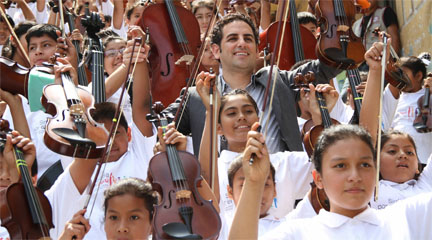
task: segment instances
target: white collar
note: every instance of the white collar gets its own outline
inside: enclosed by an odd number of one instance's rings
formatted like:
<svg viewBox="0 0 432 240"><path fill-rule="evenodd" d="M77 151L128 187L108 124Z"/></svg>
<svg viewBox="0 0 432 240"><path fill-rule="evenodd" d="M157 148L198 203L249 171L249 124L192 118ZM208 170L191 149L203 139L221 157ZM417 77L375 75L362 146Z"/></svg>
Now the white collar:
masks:
<svg viewBox="0 0 432 240"><path fill-rule="evenodd" d="M361 222L365 222L374 225L380 225L381 221L378 217L376 213L376 210L370 208L370 207L366 207L368 208L356 216L352 218L346 216L331 212L329 212L323 209L321 209L318 216L316 217L318 221L330 228L336 228L340 227L346 223L350 221L356 220Z"/></svg>
<svg viewBox="0 0 432 240"><path fill-rule="evenodd" d="M380 184L381 184L395 188L400 189L398 190L409 188L407 187L414 186L417 182L417 180L413 179L411 179L403 183L398 183L386 180L380 180Z"/></svg>

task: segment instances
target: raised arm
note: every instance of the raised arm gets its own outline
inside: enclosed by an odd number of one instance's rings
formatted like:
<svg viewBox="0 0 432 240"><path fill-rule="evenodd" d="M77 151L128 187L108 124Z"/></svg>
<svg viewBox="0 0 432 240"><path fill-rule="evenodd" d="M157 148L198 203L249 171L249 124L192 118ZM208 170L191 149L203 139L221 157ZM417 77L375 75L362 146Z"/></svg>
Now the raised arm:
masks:
<svg viewBox="0 0 432 240"><path fill-rule="evenodd" d="M122 1L117 0L113 1L114 8L113 13L113 28L118 29L120 29L122 26L124 20L123 19L124 14L125 10L123 5L123 1Z"/></svg>
<svg viewBox="0 0 432 240"><path fill-rule="evenodd" d="M12 117L14 125L15 130L19 132L22 136L26 137L31 138L29 127L27 121L22 105L21 97L18 95L13 95L10 93L6 91L4 91L0 89L0 101L3 100L8 104Z"/></svg>
<svg viewBox="0 0 432 240"><path fill-rule="evenodd" d="M29 7L25 0L15 0L15 1L20 9L21 7L21 9L26 20L31 21L36 21L36 19L33 13Z"/></svg>

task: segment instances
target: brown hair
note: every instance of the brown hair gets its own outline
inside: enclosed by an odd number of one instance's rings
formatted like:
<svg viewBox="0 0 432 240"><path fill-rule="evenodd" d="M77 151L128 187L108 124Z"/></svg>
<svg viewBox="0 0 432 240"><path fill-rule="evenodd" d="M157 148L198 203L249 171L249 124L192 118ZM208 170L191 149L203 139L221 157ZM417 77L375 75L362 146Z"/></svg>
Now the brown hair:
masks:
<svg viewBox="0 0 432 240"><path fill-rule="evenodd" d="M221 41L223 37L223 30L224 26L232 22L237 21L242 21L248 24L252 30L255 42L258 46L259 40L259 35L257 30L254 24L250 18L242 14L238 13L233 13L235 14L229 14L225 16L216 23L213 29L211 36L211 42L212 44L216 44L220 46Z"/></svg>
<svg viewBox="0 0 432 240"><path fill-rule="evenodd" d="M242 166L242 155L237 156L230 165L228 169L228 179L229 187L232 188L233 188L233 183L234 177L235 175ZM270 163L270 171L273 181L274 184L275 182L275 170L274 166Z"/></svg>
<svg viewBox="0 0 432 240"><path fill-rule="evenodd" d="M221 97L221 104L219 110L218 122L219 124L221 119L220 116L222 111L225 105L228 101L228 98L231 96L242 95L246 97L250 102L253 106L258 116L259 112L259 110L256 102L255 101L247 91L242 89L235 89L230 92L225 94Z"/></svg>

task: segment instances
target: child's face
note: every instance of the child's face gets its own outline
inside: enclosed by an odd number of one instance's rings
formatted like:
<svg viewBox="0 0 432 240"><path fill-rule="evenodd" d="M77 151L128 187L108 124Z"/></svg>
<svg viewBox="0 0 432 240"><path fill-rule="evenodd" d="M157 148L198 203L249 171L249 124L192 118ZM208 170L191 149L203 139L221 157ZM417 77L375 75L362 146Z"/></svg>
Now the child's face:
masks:
<svg viewBox="0 0 432 240"><path fill-rule="evenodd" d="M10 32L8 28L6 23L4 22L0 22L0 45L4 45L9 37L10 36Z"/></svg>
<svg viewBox="0 0 432 240"><path fill-rule="evenodd" d="M418 170L418 161L416 153L414 147L407 137L400 135L392 135L388 141L384 144L381 154L381 165L380 172L383 179L386 180L398 183L402 183L414 178L415 174Z"/></svg>
<svg viewBox="0 0 432 240"><path fill-rule="evenodd" d="M108 161L109 162L113 162L118 160L128 149L128 144L131 138L131 133L130 135L129 128L127 131L123 126L119 125L113 143ZM100 122L103 123L108 132L109 131L110 131L112 123L112 121L104 120Z"/></svg>
<svg viewBox="0 0 432 240"><path fill-rule="evenodd" d="M302 24L300 25L306 28L316 37L318 36L317 27L314 23L310 22L306 24Z"/></svg>
<svg viewBox="0 0 432 240"><path fill-rule="evenodd" d="M242 95L235 95L228 98L224 107L221 111L220 114L219 134L224 135L227 140L229 144L229 148L232 149L239 147L244 147L246 143L247 139L247 134L251 129L252 124L258 121L258 116L256 111L253 105L246 96Z"/></svg>
<svg viewBox="0 0 432 240"><path fill-rule="evenodd" d="M422 73L418 71L416 75L414 75L410 68L404 67L402 67L403 72L405 73L411 82L411 86L410 88L406 88L402 91L407 92L415 92L421 89L422 87Z"/></svg>
<svg viewBox="0 0 432 240"><path fill-rule="evenodd" d="M261 203L260 213L260 217L265 217L273 202L273 200L276 196L276 193L275 184L271 175L270 173L266 181L262 198ZM233 186L232 190L228 185L228 189L229 197L234 200L235 205L237 205L240 198L241 193L245 178L245 177L241 167L235 174L234 177L233 182Z"/></svg>
<svg viewBox="0 0 432 240"><path fill-rule="evenodd" d="M129 194L115 196L109 200L105 218L105 230L107 239L147 239L151 231L150 213L145 206L145 200Z"/></svg>
<svg viewBox="0 0 432 240"><path fill-rule="evenodd" d="M213 14L212 10L206 7L201 7L199 8L198 8L195 14L195 16L199 24L201 34L206 32L210 23Z"/></svg>
<svg viewBox="0 0 432 240"><path fill-rule="evenodd" d="M130 17L130 20L127 19L126 22L129 26L134 25L136 25L138 20L141 16L143 12L145 7L140 5L136 7L135 7Z"/></svg>
<svg viewBox="0 0 432 240"><path fill-rule="evenodd" d="M314 181L319 188L323 188L330 200L331 211L343 215L350 217L355 216L367 208L367 205L372 196L375 185L375 166L373 160L373 155L368 145L358 138L350 138L337 141L332 145L323 153L322 162L322 173L315 172Z"/></svg>
<svg viewBox="0 0 432 240"><path fill-rule="evenodd" d="M56 51L56 46L57 42L48 36L44 35L40 37L33 37L30 39L29 48L29 55L31 66L42 66L42 63L45 62L49 61L50 57L54 55Z"/></svg>
<svg viewBox="0 0 432 240"><path fill-rule="evenodd" d="M123 49L123 51L126 47L126 45L125 41L119 40L115 40L108 43L105 49L104 64L105 70L109 76L110 75L123 63L123 54L117 51Z"/></svg>

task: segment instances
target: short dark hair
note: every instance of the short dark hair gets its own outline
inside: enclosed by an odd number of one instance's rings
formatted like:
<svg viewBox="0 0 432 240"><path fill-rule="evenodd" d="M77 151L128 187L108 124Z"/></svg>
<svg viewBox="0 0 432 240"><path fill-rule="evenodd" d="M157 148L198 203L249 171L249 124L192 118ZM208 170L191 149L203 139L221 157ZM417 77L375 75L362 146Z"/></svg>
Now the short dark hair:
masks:
<svg viewBox="0 0 432 240"><path fill-rule="evenodd" d="M339 125L334 125L329 128L325 129L319 137L314 149L311 159L313 161L316 171L322 174L322 161L323 155L327 149L338 141L352 138L356 138L364 142L368 146L371 151L373 158L374 164L376 160L374 146L370 134L363 128L357 125L345 124Z"/></svg>
<svg viewBox="0 0 432 240"><path fill-rule="evenodd" d="M403 57L400 59L401 65L401 67L405 67L411 70L414 76L419 72L423 73L422 74L422 81L426 76L426 66L424 62L419 58L414 56L409 56L411 57Z"/></svg>
<svg viewBox="0 0 432 240"><path fill-rule="evenodd" d="M5 14L7 19L10 24L13 29L15 25L15 24L12 18L7 14ZM6 20L2 17L4 16L0 16L0 22L6 23Z"/></svg>
<svg viewBox="0 0 432 240"><path fill-rule="evenodd" d="M145 7L145 3L142 1L136 1L131 7L126 10L126 15L128 20L132 19L131 18L131 16L133 12L133 10L139 6L141 6Z"/></svg>
<svg viewBox="0 0 432 240"><path fill-rule="evenodd" d="M316 17L312 13L308 12L299 12L297 15L297 17L300 25L301 24L305 24L312 23L316 26L318 27L318 23Z"/></svg>
<svg viewBox="0 0 432 240"><path fill-rule="evenodd" d="M97 122L100 122L104 120L112 121L115 116L115 114L117 106L115 103L109 102L104 102L96 104L95 103L95 108L91 113L92 118ZM128 130L128 124L124 114L122 114L119 120L119 124L122 126L127 130Z"/></svg>
<svg viewBox="0 0 432 240"><path fill-rule="evenodd" d="M246 97L251 103L256 111L257 115L259 115L259 110L256 102L255 101L247 91L242 89L235 89L225 94L221 97L221 104L219 110L218 122L219 124L221 119L220 116L222 111L230 96L242 95Z"/></svg>
<svg viewBox="0 0 432 240"><path fill-rule="evenodd" d="M119 36L109 36L103 39L104 50L107 47L108 43L112 42L113 41L119 40L124 42L126 45L127 41L125 39Z"/></svg>
<svg viewBox="0 0 432 240"><path fill-rule="evenodd" d="M127 178L121 180L115 184L106 189L104 193L105 200L104 201L104 211L106 216L109 200L114 197L123 195L128 194L144 200L145 204L145 208L148 210L150 219L151 221L153 216L154 206L157 204L158 200L156 192L152 190L152 186L147 182L141 179L135 178Z"/></svg>
<svg viewBox="0 0 432 240"><path fill-rule="evenodd" d="M242 166L242 155L240 155L234 159L231 163L228 169L228 179L229 187L232 188L233 188L233 183L234 177L235 175ZM273 183L275 183L275 170L274 166L270 163L270 173L272 177Z"/></svg>
<svg viewBox="0 0 432 240"><path fill-rule="evenodd" d="M229 14L225 16L216 23L213 29L211 36L211 44L216 44L220 46L221 41L223 37L223 30L224 26L232 22L237 21L242 21L246 23L251 27L254 37L255 42L258 46L259 40L259 35L257 30L254 24L250 18L242 14L238 13L232 13L234 14Z"/></svg>
<svg viewBox="0 0 432 240"><path fill-rule="evenodd" d="M28 45L30 45L30 39L34 37L38 37L47 36L55 41L57 41L58 36L57 35L56 31L59 30L60 30L57 26L49 24L39 24L30 28L27 33L26 38Z"/></svg>

